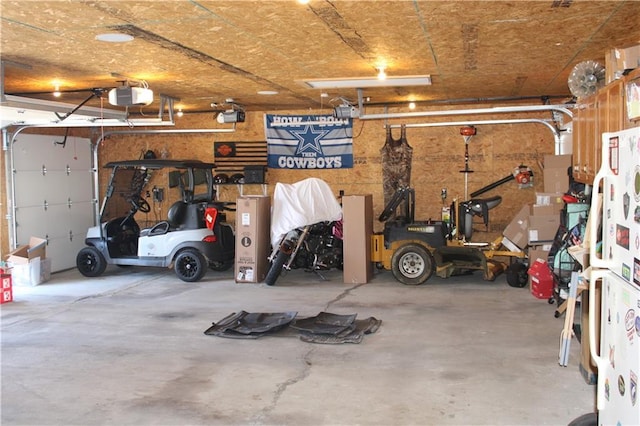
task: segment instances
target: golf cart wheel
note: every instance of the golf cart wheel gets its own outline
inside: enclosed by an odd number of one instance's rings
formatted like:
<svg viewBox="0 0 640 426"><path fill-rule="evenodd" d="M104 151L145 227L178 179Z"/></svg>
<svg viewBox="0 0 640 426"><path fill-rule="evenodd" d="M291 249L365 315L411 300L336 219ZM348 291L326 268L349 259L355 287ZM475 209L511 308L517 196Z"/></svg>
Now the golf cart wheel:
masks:
<svg viewBox="0 0 640 426"><path fill-rule="evenodd" d="M211 261L213 262L209 262L209 268L215 271L219 272L223 272L229 270L233 265L233 261Z"/></svg>
<svg viewBox="0 0 640 426"><path fill-rule="evenodd" d="M401 247L394 253L391 261L393 274L396 279L403 284L408 285L420 285L427 281L433 273L435 263L433 257L430 252L420 245L416 244L408 244Z"/></svg>
<svg viewBox="0 0 640 426"><path fill-rule="evenodd" d="M79 271L84 277L96 277L102 274L105 270L107 266L106 260L100 251L96 248L92 246L82 248L76 257L76 264Z"/></svg>
<svg viewBox="0 0 640 426"><path fill-rule="evenodd" d="M520 262L514 262L507 268L506 272L506 276L507 282L511 287L522 288L526 286L528 282L528 272L527 267L524 263Z"/></svg>
<svg viewBox="0 0 640 426"><path fill-rule="evenodd" d="M176 274L182 281L189 282L196 282L203 278L207 270L207 261L203 254L196 249L186 248L179 252L174 261L174 270Z"/></svg>

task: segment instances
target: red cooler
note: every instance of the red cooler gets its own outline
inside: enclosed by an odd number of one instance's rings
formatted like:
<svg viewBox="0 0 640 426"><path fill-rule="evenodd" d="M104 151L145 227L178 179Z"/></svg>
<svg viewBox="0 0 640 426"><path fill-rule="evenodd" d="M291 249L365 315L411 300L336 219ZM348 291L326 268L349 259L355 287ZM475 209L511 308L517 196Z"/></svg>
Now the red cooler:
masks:
<svg viewBox="0 0 640 426"><path fill-rule="evenodd" d="M528 270L529 278L530 290L533 296L540 299L550 299L554 294L554 277L546 261L542 259L538 258L530 267Z"/></svg>

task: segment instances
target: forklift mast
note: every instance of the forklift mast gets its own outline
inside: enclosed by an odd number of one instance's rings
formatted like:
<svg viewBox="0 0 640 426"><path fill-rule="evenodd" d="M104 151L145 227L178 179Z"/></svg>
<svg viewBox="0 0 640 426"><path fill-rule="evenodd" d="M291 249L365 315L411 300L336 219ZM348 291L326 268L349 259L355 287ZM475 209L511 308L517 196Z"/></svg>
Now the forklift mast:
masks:
<svg viewBox="0 0 640 426"><path fill-rule="evenodd" d="M411 223L415 222L415 189L407 187L402 187L397 189L395 193L379 217L379 222L384 222L391 218L400 204L404 202L404 215L402 215L402 219L407 223Z"/></svg>

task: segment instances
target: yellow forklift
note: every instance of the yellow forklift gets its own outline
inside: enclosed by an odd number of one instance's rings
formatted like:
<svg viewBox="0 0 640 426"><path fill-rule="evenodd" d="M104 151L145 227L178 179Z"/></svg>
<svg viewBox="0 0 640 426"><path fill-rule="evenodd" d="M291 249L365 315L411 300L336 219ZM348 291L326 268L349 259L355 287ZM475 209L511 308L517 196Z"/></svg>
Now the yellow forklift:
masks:
<svg viewBox="0 0 640 426"><path fill-rule="evenodd" d="M404 285L419 285L425 283L434 273L441 278L470 273L476 270L482 271L484 280L492 281L511 266L514 271L510 279L518 282L509 285L521 287L527 283L526 270L522 273L521 262L512 262L514 258L522 259L526 257L524 252L513 252L502 249L501 237L490 243L471 243L464 235L469 233L474 215L483 216L486 225L488 221L488 211L501 202L501 196L484 199L473 199L463 203L453 202L449 221L437 220L415 221L415 190L411 188L400 188L396 192L379 217L379 221L385 222L384 231L372 236L371 258L378 268L392 271L395 278ZM403 208L401 214L393 217L401 203ZM497 259L502 257L508 259L510 263Z"/></svg>

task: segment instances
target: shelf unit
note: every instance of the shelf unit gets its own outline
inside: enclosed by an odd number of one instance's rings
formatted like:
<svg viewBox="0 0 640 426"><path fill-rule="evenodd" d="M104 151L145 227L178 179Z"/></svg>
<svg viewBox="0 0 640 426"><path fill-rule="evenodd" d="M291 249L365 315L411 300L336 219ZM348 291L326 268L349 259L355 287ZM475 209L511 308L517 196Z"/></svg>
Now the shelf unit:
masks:
<svg viewBox="0 0 640 426"><path fill-rule="evenodd" d="M216 184L213 186L217 195L221 192L219 190L221 186L226 187L236 186L238 191L239 196L244 196L244 192L245 186L261 186L262 195L264 196L268 195L268 184L266 183L258 184L260 183L252 184L228 183L230 184Z"/></svg>

